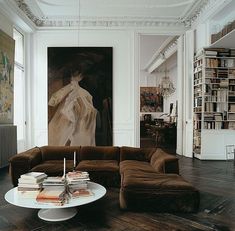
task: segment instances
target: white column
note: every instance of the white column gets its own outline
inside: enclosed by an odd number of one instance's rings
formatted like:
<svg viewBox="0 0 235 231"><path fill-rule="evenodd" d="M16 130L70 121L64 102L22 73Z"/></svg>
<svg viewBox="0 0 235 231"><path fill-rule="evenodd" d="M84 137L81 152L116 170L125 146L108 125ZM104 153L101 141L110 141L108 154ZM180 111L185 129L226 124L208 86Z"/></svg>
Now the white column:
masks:
<svg viewBox="0 0 235 231"><path fill-rule="evenodd" d="M185 32L184 57L184 93L183 118L183 155L188 157L192 157L193 155L193 68L194 46L194 32L193 30L189 30Z"/></svg>
<svg viewBox="0 0 235 231"><path fill-rule="evenodd" d="M177 47L177 84L176 88L177 92L177 115L178 113L177 120L177 142L176 153L180 155L182 155L183 151L183 113L184 97L183 99L184 86L183 82L184 78L184 67L183 62L184 58L184 35L182 35L178 38Z"/></svg>

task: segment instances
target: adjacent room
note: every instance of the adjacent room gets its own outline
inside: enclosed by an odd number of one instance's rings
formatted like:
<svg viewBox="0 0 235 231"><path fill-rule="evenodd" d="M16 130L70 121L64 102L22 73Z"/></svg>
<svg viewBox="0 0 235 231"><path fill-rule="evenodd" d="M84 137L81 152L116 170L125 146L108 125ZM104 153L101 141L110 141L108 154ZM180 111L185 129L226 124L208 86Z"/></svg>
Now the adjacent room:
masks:
<svg viewBox="0 0 235 231"><path fill-rule="evenodd" d="M222 231L235 230L235 17L235 1L227 0L91 0L0 0L0 231L71 230L136 230L182 231L209 230Z"/></svg>

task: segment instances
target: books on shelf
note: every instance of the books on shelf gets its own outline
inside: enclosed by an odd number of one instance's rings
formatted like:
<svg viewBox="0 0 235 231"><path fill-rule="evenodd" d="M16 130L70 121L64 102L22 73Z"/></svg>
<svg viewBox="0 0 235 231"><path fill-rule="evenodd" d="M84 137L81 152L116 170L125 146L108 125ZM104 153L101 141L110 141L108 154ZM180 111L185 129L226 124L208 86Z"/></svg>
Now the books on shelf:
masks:
<svg viewBox="0 0 235 231"><path fill-rule="evenodd" d="M230 112L235 112L235 104L230 104L229 109Z"/></svg>
<svg viewBox="0 0 235 231"><path fill-rule="evenodd" d="M235 120L235 114L231 113L228 115L228 120Z"/></svg>
<svg viewBox="0 0 235 231"><path fill-rule="evenodd" d="M217 56L217 54L218 52L214 50L205 50L205 55L208 56Z"/></svg>
<svg viewBox="0 0 235 231"><path fill-rule="evenodd" d="M235 130L235 122L229 122L229 126L228 124L229 129Z"/></svg>
<svg viewBox="0 0 235 231"><path fill-rule="evenodd" d="M219 64L218 59L214 58L207 58L205 59L206 65L206 67L211 68L215 68L219 66Z"/></svg>

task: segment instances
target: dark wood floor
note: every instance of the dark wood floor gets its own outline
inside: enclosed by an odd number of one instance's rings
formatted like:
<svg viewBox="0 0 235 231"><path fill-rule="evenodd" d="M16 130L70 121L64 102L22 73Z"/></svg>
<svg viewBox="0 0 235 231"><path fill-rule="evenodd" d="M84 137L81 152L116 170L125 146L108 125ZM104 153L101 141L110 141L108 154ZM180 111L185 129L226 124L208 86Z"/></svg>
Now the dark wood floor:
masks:
<svg viewBox="0 0 235 231"><path fill-rule="evenodd" d="M103 231L111 230L134 231L145 231L149 230L156 231L160 230L165 231L171 230L178 231L194 231L198 230L209 231L224 231L235 230L235 167L232 162L220 161L203 161L182 157L180 157L180 174L200 190L201 200L200 208L198 213L190 214L177 214L146 212L141 213L120 211L118 198L119 190L114 188L109 189L105 197L98 201L89 205L79 207L78 214L73 218L67 221L61 222L46 222L38 218L36 209L20 208L7 203L4 199L4 195L11 187L10 178L6 168L0 170L0 231L24 231L28 230L35 231L78 231L82 230Z"/></svg>

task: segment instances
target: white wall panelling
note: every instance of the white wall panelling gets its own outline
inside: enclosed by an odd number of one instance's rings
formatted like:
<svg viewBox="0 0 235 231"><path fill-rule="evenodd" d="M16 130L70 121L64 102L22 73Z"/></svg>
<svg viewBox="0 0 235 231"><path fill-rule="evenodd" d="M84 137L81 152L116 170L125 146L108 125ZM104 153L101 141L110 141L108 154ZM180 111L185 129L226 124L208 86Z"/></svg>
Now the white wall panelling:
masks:
<svg viewBox="0 0 235 231"><path fill-rule="evenodd" d="M178 38L177 47L177 72L177 84L176 89L178 89L177 92L177 138L177 142L176 153L182 155L183 153L183 110L184 100L183 96L184 96L183 91L180 89L184 89L184 81L183 83L184 75L184 67L183 63L184 59L184 35L182 35Z"/></svg>
<svg viewBox="0 0 235 231"><path fill-rule="evenodd" d="M114 145L121 144L124 140L126 145L135 146L134 131L134 96L135 88L133 72L133 48L132 46L133 36L131 32L124 31L82 30L79 35L79 42L78 39L78 32L75 30L55 30L53 31L40 31L34 34L34 69L31 82L32 86L32 132L33 136L32 145L44 145L48 143L47 126L47 54L47 47L83 46L113 47L113 117ZM129 138L126 138L127 134Z"/></svg>
<svg viewBox="0 0 235 231"><path fill-rule="evenodd" d="M13 37L13 25L4 14L2 14L1 10L0 12L0 29L10 36Z"/></svg>
<svg viewBox="0 0 235 231"><path fill-rule="evenodd" d="M185 32L184 55L184 85L183 89L184 93L183 116L183 155L188 157L192 157L193 134L193 68L194 46L194 34L193 30L189 30Z"/></svg>
<svg viewBox="0 0 235 231"><path fill-rule="evenodd" d="M229 130L223 129L225 130L204 130L203 129L201 138L202 142L202 150L201 150L203 154L200 159L207 159L222 160L226 160L226 145L231 145L231 144L235 145L235 140L234 138L235 134L234 130Z"/></svg>

